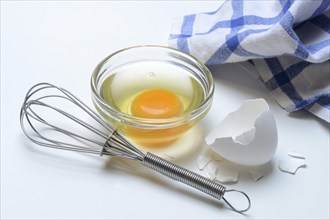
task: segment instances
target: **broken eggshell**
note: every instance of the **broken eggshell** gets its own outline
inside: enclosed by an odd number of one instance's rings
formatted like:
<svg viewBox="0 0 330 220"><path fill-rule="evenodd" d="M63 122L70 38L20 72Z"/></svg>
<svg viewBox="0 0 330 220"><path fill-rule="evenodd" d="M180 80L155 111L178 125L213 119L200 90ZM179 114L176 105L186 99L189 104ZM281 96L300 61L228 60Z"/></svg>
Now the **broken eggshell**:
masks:
<svg viewBox="0 0 330 220"><path fill-rule="evenodd" d="M218 154L225 159L238 164L248 166L256 166L264 164L271 160L276 151L278 138L276 123L267 103L264 99L256 99L254 100L246 100L236 111L232 112L221 122L219 126L212 130L205 138L206 143Z"/></svg>

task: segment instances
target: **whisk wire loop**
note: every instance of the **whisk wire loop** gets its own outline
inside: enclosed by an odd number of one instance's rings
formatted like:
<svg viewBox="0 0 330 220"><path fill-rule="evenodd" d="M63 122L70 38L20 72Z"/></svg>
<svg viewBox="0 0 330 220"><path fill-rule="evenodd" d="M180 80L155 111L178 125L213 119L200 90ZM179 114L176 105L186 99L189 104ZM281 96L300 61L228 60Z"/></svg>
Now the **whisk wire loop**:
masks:
<svg viewBox="0 0 330 220"><path fill-rule="evenodd" d="M52 128L57 131L58 131L70 136L83 139L97 144L102 145L102 142L98 142L87 138L83 136L65 129L59 127L51 124L39 116L31 109L30 110L30 105L29 105L26 110L28 111L24 112L29 115L32 118ZM105 134L99 131L95 128L89 125L83 121L76 117L66 112L62 111L62 110L47 104L39 101L36 101L32 103L35 104L49 108L60 113L74 121L83 125L88 129L93 132L94 132L98 135L105 138L106 136ZM51 142L57 143L61 143L61 142L48 139L50 138L43 137L45 139ZM36 130L33 126L34 131L40 135L38 136L43 136Z"/></svg>
<svg viewBox="0 0 330 220"><path fill-rule="evenodd" d="M36 112L34 108L38 106L50 109L62 115L83 126L104 139L108 136L103 132L71 114L46 102L52 99L57 98L66 100L83 110L90 116L101 124L106 130L111 131L112 127L101 121L99 121L101 118L82 102L70 93L63 89L47 83L41 83L32 87L28 92L26 96L20 112L20 121L22 129L26 136L35 143L43 146L66 150L71 150L88 153L99 154L99 150L94 150L89 147L70 143L67 143L52 139L47 137L42 134L36 126L37 122L45 127L41 130L45 130L45 128L51 129L71 137L77 139L92 143L103 147L103 142L97 141L83 136L76 132L73 132L50 123ZM61 93L59 94L45 95L38 94L48 89L55 89ZM24 118L32 133L27 130L24 124ZM38 98L31 99L34 95L39 95Z"/></svg>

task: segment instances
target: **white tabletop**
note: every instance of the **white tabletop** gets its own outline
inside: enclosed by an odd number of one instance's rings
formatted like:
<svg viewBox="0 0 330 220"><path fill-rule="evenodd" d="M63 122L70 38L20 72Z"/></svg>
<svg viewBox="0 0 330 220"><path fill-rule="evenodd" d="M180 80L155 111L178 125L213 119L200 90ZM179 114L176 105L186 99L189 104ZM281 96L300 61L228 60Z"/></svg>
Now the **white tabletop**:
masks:
<svg viewBox="0 0 330 220"><path fill-rule="evenodd" d="M22 133L19 122L19 111L25 94L29 87L39 82L49 82L68 89L91 105L90 90L90 75L97 63L106 56L115 51L129 46L151 44L166 45L171 26L171 21L175 17L198 12L216 10L220 3L216 1L101 1L96 2L90 1L1 1L1 219L113 219L179 219L183 218L190 219L329 219L329 125L305 111L301 111L289 114L279 107L269 94L265 87L237 64L228 64L210 68L215 79L216 88L214 102L210 112L199 125L202 130L199 137L204 137L206 132L215 126L230 112L234 110L246 99L264 98L268 102L276 120L279 137L278 149L268 168L265 177L255 183L248 176L242 175L237 183L227 187L240 189L249 194L252 202L251 210L243 215L231 211L224 204L182 184L160 176L135 163L83 155L41 148L30 143ZM306 156L307 167L299 169L295 175L281 172L277 166L279 160L285 158L290 150L297 150ZM183 166L196 171L196 157L192 157L188 160L179 162Z"/></svg>

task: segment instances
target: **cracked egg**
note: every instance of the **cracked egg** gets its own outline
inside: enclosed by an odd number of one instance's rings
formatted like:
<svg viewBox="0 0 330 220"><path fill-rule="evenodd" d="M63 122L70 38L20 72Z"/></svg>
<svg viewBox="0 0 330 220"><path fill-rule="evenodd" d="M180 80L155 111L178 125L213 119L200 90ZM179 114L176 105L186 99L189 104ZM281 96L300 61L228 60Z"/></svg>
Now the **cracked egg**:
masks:
<svg viewBox="0 0 330 220"><path fill-rule="evenodd" d="M256 166L264 164L270 161L275 153L277 148L278 138L276 123L267 103L264 99L256 99L254 100L246 100L237 110L232 112L215 128L206 136L205 141L212 149L215 152L225 159L234 163L247 166Z"/></svg>

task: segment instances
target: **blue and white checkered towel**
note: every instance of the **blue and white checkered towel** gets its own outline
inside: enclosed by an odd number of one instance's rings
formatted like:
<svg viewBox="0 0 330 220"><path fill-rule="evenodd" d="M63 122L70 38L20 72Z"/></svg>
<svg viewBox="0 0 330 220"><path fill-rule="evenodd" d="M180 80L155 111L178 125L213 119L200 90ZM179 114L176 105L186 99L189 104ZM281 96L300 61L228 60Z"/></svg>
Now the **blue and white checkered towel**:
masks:
<svg viewBox="0 0 330 220"><path fill-rule="evenodd" d="M245 61L255 67L259 79L263 82L280 105L289 112L295 111L304 108L326 121L330 122L330 11L329 0L287 0L255 1L234 0L224 2L218 10L211 12L188 15L174 20L168 46L182 50L193 55L208 65Z"/></svg>

